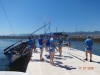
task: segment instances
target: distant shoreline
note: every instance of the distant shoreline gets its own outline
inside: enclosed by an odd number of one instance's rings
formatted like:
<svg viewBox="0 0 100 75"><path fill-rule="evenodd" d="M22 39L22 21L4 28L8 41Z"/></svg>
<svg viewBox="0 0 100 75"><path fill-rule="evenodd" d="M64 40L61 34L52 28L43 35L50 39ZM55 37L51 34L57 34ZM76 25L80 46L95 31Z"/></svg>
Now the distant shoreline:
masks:
<svg viewBox="0 0 100 75"><path fill-rule="evenodd" d="M77 34L79 35L70 35L69 36L70 36L71 40L76 41L82 41L86 40L87 35L81 35ZM28 39L29 36L0 36L0 39ZM100 42L100 35L90 35L90 36L93 40L95 42ZM61 35L59 36L63 36L62 37L65 41L67 39L68 35ZM35 37L36 39L40 36L36 35L38 36L32 36L33 39Z"/></svg>

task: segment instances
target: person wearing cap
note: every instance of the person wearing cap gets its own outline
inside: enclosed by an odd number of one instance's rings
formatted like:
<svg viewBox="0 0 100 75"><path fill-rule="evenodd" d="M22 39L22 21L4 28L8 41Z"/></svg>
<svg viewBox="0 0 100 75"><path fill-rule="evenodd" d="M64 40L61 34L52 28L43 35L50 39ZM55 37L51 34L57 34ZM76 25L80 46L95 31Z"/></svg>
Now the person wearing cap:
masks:
<svg viewBox="0 0 100 75"><path fill-rule="evenodd" d="M44 45L43 35L41 34L38 40L40 49L40 61L43 61L44 60L42 56L43 52L43 43Z"/></svg>
<svg viewBox="0 0 100 75"><path fill-rule="evenodd" d="M60 35L58 38L58 43L59 55L60 57L62 54L62 45L63 41Z"/></svg>
<svg viewBox="0 0 100 75"><path fill-rule="evenodd" d="M68 36L67 41L68 47L68 51L70 47L71 50L71 40L69 36Z"/></svg>
<svg viewBox="0 0 100 75"><path fill-rule="evenodd" d="M55 43L55 38L56 38L54 34L52 34L50 40L50 64L53 65L54 65L54 61L52 60L54 60L55 50L55 48L58 52L58 48L57 50Z"/></svg>
<svg viewBox="0 0 100 75"><path fill-rule="evenodd" d="M32 59L31 56L32 58L32 53L34 45L34 43L31 36L29 36L29 40L25 42L29 45L23 50L23 54L26 50L30 51L30 61Z"/></svg>
<svg viewBox="0 0 100 75"><path fill-rule="evenodd" d="M91 36L87 36L87 38L84 43L85 48L85 52L86 58L85 60L88 60L88 51L90 55L90 62L92 62L92 52L93 40L89 37Z"/></svg>

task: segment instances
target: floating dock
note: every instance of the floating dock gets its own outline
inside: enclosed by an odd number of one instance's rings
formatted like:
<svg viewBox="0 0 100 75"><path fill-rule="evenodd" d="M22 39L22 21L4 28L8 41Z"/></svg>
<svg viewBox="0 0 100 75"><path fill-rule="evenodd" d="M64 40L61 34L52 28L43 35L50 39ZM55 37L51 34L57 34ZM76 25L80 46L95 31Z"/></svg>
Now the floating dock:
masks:
<svg viewBox="0 0 100 75"><path fill-rule="evenodd" d="M75 49L68 50L68 48L67 47L63 47L62 50L62 56L59 56L59 52L55 52L55 56L54 60L55 66L50 65L49 61L51 60L45 58L45 54L47 54L49 53L44 50L43 55L44 60L43 62L39 60L40 58L40 54L39 56L40 52L40 49L38 48L37 47L36 52L33 52L33 56L28 65L26 73L32 75L100 75L100 56L95 55L93 54L92 56L93 62L91 62L88 60L89 61L84 61L85 57L85 52ZM88 53L88 57L90 56Z"/></svg>

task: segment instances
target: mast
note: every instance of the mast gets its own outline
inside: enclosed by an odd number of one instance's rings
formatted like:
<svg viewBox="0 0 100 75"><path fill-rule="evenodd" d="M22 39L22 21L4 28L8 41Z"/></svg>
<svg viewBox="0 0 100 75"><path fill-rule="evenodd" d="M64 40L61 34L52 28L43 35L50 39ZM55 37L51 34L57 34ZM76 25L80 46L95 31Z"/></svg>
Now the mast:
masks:
<svg viewBox="0 0 100 75"><path fill-rule="evenodd" d="M57 34L57 26L56 28L56 36Z"/></svg>
<svg viewBox="0 0 100 75"><path fill-rule="evenodd" d="M46 15L44 15L44 24L45 26L45 21ZM44 35L46 30L46 25L44 28Z"/></svg>

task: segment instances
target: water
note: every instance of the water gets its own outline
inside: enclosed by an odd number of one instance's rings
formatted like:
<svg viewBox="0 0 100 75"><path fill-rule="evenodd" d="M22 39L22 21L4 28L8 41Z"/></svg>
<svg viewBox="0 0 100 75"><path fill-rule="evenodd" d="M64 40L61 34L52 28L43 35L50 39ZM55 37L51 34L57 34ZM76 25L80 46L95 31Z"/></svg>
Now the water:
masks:
<svg viewBox="0 0 100 75"><path fill-rule="evenodd" d="M6 66L7 68L7 63L8 63L6 58L4 54L3 53L3 49L9 46L10 45L11 45L17 41L18 40L12 39L0 39L0 71L6 70L5 69Z"/></svg>
<svg viewBox="0 0 100 75"><path fill-rule="evenodd" d="M71 42L72 46L70 47L83 51L85 51L85 47L83 46L84 42L85 41L73 41ZM100 43L98 43L94 42L93 46L92 49L93 47L92 53L96 55L100 56Z"/></svg>
<svg viewBox="0 0 100 75"><path fill-rule="evenodd" d="M7 66L8 63L6 58L4 54L3 55L3 50L7 47L17 42L19 39L0 39L0 71L4 71ZM82 47L83 43L83 41L72 41L71 44L72 42L72 46L70 46L79 50L84 51L84 47ZM100 43L94 43L93 48L93 54L100 56ZM36 44L38 48L38 42L37 41L39 40L36 40ZM22 41L24 41L28 40L26 39L24 40Z"/></svg>

